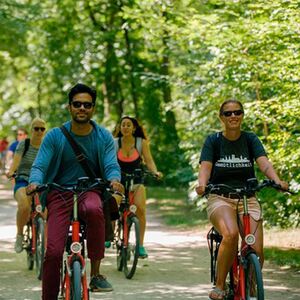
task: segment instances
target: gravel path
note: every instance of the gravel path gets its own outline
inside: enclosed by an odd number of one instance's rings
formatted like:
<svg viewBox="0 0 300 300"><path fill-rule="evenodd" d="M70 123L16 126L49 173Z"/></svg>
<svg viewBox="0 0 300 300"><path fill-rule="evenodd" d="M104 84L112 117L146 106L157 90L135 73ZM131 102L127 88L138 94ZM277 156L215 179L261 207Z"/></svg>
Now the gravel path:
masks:
<svg viewBox="0 0 300 300"><path fill-rule="evenodd" d="M131 280L126 279L122 272L117 271L115 252L113 248L108 249L102 265L102 273L106 274L114 289L112 293L94 293L90 295L90 300L103 299L123 300L142 299L208 299L207 293L211 285L209 281L209 258L205 236L206 232L190 231L180 231L164 226L155 212L148 210L148 227L145 244L149 253L149 259L139 260L137 272ZM33 300L40 299L41 289L40 282L36 279L35 272L26 270L26 258L25 253L15 254L13 248L15 233L15 214L16 204L12 197L12 193L0 182L0 300ZM264 270L264 276L266 299L271 300L293 300L300 299L300 289L299 285L300 275L267 263Z"/></svg>

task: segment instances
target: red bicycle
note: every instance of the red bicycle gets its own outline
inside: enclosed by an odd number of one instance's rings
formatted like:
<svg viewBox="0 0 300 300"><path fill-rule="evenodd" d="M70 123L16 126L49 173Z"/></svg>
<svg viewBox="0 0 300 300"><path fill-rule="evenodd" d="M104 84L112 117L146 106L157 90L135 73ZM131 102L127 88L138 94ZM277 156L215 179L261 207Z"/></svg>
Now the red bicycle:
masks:
<svg viewBox="0 0 300 300"><path fill-rule="evenodd" d="M55 189L62 192L73 192L73 214L65 248L65 253L61 267L61 279L60 298L67 300L89 300L89 290L87 285L86 268L86 259L85 252L86 254L85 243L85 225L80 222L78 215L78 194L97 189L103 191L107 191L109 183L98 178L93 180L87 177L78 178L77 184L71 187L64 187L54 183L37 186L36 192L40 192L51 189Z"/></svg>
<svg viewBox="0 0 300 300"><path fill-rule="evenodd" d="M43 268L43 261L45 252L46 244L46 236L45 231L46 223L44 219L44 215L42 211L42 207L40 203L38 194L32 195L30 218L25 227L23 233L23 249L25 249L27 254L27 265L29 270L32 270L34 267L34 261L38 279L41 280L42 276Z"/></svg>
<svg viewBox="0 0 300 300"><path fill-rule="evenodd" d="M213 193L217 193L221 190L240 196L237 202L237 207L242 200L243 208L243 224L238 221L241 237L241 243L233 264L229 273L228 287L229 289L225 298L228 300L249 300L253 299L260 300L264 300L264 293L263 278L259 258L252 246L255 242L255 237L253 233L257 229L250 228L250 217L248 210L247 196L252 195L266 187L271 187L282 191L281 185L276 184L271 180L265 180L259 184L256 179L249 179L245 188L234 188L230 186L222 184L208 185L206 189L206 195ZM211 281L215 286L216 282L217 259L219 247L222 240L222 237L213 226L207 235L207 237L211 260Z"/></svg>
<svg viewBox="0 0 300 300"><path fill-rule="evenodd" d="M131 279L135 273L138 261L139 256L140 234L140 230L139 221L135 213L136 213L137 208L134 202L134 182L135 178L142 178L142 174L140 169L134 171L134 173L130 174L122 173L122 179L124 182L125 194L119 207L120 217L116 222L114 238L114 242L117 252L117 268L120 272L123 270L126 278Z"/></svg>

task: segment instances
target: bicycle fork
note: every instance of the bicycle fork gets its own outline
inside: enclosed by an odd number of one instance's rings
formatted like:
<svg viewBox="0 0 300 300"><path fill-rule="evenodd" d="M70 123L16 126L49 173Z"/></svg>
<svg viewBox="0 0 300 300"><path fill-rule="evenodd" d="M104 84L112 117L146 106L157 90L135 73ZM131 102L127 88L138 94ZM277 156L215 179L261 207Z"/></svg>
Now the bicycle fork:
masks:
<svg viewBox="0 0 300 300"><path fill-rule="evenodd" d="M237 289L238 293L235 293L234 300L246 300L245 272L246 264L245 259L244 259L249 249L255 242L255 236L251 233L250 224L250 216L248 211L247 198L245 195L243 198L243 206L244 210L243 217L243 234L241 244L241 249L240 253L236 257L233 266L233 272L234 276L239 278L234 278L234 283L238 283Z"/></svg>
<svg viewBox="0 0 300 300"><path fill-rule="evenodd" d="M80 223L78 219L78 198L77 194L74 194L73 218L71 225L72 231L72 243L70 247L71 253L67 258L66 267L65 281L66 289L66 295L65 300L70 300L71 279L73 275L71 266L75 260L79 261L81 265L81 281L83 294L82 295L82 299L87 300L89 299L88 292L86 275L86 271L85 260L81 254L82 246L80 242Z"/></svg>

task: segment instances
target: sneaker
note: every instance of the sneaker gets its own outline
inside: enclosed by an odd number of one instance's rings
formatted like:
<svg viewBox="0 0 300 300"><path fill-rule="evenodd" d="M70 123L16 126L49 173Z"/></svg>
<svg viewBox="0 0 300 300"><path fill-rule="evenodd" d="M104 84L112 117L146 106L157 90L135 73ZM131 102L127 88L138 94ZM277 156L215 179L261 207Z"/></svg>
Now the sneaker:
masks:
<svg viewBox="0 0 300 300"><path fill-rule="evenodd" d="M140 246L139 249L139 257L142 258L147 258L148 256L148 254L146 250L143 246Z"/></svg>
<svg viewBox="0 0 300 300"><path fill-rule="evenodd" d="M90 282L89 287L92 292L108 292L113 290L113 289L110 283L107 281L105 276L98 274L100 275L93 276Z"/></svg>
<svg viewBox="0 0 300 300"><path fill-rule="evenodd" d="M19 235L19 233L16 237L16 239L14 247L16 253L21 253L23 250L23 235Z"/></svg>
<svg viewBox="0 0 300 300"><path fill-rule="evenodd" d="M111 246L111 241L105 241L105 248L110 248Z"/></svg>

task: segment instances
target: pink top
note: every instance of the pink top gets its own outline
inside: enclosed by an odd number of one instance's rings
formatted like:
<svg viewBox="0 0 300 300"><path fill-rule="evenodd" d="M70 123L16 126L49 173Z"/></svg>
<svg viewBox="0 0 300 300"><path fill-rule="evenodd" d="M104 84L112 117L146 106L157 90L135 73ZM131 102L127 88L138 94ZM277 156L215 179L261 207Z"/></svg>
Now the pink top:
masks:
<svg viewBox="0 0 300 300"><path fill-rule="evenodd" d="M121 149L119 149L117 154L118 160L122 161L123 162L132 162L138 159L140 155L139 154L138 150L135 148L130 156L128 157L124 155Z"/></svg>

